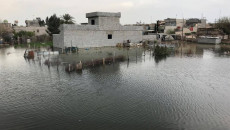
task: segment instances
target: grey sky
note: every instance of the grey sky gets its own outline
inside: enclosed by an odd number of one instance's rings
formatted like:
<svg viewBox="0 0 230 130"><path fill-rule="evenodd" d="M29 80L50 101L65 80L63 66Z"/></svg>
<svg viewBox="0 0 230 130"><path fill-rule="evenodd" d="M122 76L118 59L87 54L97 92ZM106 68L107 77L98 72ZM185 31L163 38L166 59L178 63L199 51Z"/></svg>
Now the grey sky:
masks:
<svg viewBox="0 0 230 130"><path fill-rule="evenodd" d="M201 18L202 15L207 18L208 22L213 22L217 19L222 16L230 16L230 10L229 6L230 4L230 0L0 0L0 19L2 20L6 19L11 23L15 20L19 20L19 25L24 25L24 21L27 19L32 19L36 17L40 17L43 19L55 13L59 16L63 14L68 13L75 17L75 21L78 23L86 22L85 13L89 12L100 11L117 12L121 12L122 16L121 21L122 24L131 24L140 21L147 23L154 22L159 19L164 19L169 17L176 18Z"/></svg>

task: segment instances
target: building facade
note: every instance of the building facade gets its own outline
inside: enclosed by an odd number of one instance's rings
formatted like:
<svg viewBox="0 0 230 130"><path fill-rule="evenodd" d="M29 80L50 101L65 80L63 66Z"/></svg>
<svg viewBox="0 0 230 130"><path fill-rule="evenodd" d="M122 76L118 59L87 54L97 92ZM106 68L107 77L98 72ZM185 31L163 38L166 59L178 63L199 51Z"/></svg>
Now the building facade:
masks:
<svg viewBox="0 0 230 130"><path fill-rule="evenodd" d="M25 21L26 25L27 26L13 26L13 28L15 31L16 32L25 31L34 32L35 36L48 35L47 31L46 33L47 27L45 26L40 26L39 23L39 18L32 20L27 20Z"/></svg>
<svg viewBox="0 0 230 130"><path fill-rule="evenodd" d="M182 28L185 22L183 19L168 18L163 21L165 21L165 25L164 32L166 35L168 31L170 30L174 31L177 30L179 30L177 31L182 30Z"/></svg>
<svg viewBox="0 0 230 130"><path fill-rule="evenodd" d="M176 32L176 34L181 35L182 35L182 30L183 28L183 33L186 34L186 33L189 34L187 33L197 32L198 28L205 28L206 26L206 19L199 19L195 18L187 19L178 19L172 18L168 18L164 20L165 22L165 26L164 33L166 33L169 31L167 30L172 30Z"/></svg>
<svg viewBox="0 0 230 130"><path fill-rule="evenodd" d="M47 31L46 33L47 27L37 27L29 26L31 27L17 26L13 26L13 28L15 31L16 32L25 31L34 32L35 36L48 35Z"/></svg>
<svg viewBox="0 0 230 130"><path fill-rule="evenodd" d="M93 13L88 13L86 14L86 18L88 18L88 23L85 23L81 25L71 24L64 24L60 26L60 34L54 34L53 37L53 44L55 48L60 48L64 49L66 47L77 47L81 48L88 47L95 47L110 46L114 46L118 43L123 43L129 41L133 43L138 43L142 41L143 39L143 27L141 26L121 26L120 21L121 13L99 12L91 12Z"/></svg>

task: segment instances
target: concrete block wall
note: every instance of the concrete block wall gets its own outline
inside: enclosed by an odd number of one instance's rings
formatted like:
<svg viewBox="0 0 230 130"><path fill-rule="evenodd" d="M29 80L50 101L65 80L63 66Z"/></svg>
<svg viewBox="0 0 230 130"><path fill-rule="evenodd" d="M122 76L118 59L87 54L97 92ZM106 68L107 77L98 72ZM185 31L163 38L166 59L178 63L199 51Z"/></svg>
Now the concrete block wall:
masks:
<svg viewBox="0 0 230 130"><path fill-rule="evenodd" d="M63 34L53 34L53 43L54 47L59 48L64 48L64 43L63 45L64 41L63 36L60 36Z"/></svg>
<svg viewBox="0 0 230 130"><path fill-rule="evenodd" d="M94 31L99 30L100 30L99 25L82 25L68 24L64 24L60 26L60 27L61 32L65 31L63 32L70 31L85 30L85 31L89 30L88 31L96 30Z"/></svg>
<svg viewBox="0 0 230 130"><path fill-rule="evenodd" d="M125 40L125 42L128 40L135 43L140 43L138 42L142 41L142 31L93 31L80 30L76 31L66 31L64 34L64 46L67 47L73 46L81 48L88 47L93 47L110 46L114 46L118 43L123 43ZM108 34L112 34L112 39L108 39Z"/></svg>
<svg viewBox="0 0 230 130"><path fill-rule="evenodd" d="M116 30L120 28L121 26L120 22L120 18L116 17L99 17L99 25L101 30Z"/></svg>
<svg viewBox="0 0 230 130"><path fill-rule="evenodd" d="M153 41L157 40L157 35L143 35L143 41L147 41L145 40L149 41Z"/></svg>
<svg viewBox="0 0 230 130"><path fill-rule="evenodd" d="M134 31L143 31L144 30L143 26L121 26L120 30L125 31L133 30Z"/></svg>

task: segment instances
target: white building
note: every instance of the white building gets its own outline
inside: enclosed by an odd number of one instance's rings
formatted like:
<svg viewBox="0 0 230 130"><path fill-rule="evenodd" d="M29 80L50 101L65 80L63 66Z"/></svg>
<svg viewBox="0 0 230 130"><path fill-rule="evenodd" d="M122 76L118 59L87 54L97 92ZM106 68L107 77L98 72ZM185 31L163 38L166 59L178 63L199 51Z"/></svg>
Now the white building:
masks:
<svg viewBox="0 0 230 130"><path fill-rule="evenodd" d="M110 46L114 46L118 43L122 43L127 41L128 40L133 43L138 43L142 41L143 39L143 27L141 26L121 26L120 21L121 13L98 12L97 12L93 12L91 13L87 13L85 17L89 19L87 24L85 23L81 25L71 24L64 24L60 26L60 34L54 34L53 37L53 46L56 48L60 48L64 49L66 47L70 47L72 46L81 48L88 47L95 47Z"/></svg>

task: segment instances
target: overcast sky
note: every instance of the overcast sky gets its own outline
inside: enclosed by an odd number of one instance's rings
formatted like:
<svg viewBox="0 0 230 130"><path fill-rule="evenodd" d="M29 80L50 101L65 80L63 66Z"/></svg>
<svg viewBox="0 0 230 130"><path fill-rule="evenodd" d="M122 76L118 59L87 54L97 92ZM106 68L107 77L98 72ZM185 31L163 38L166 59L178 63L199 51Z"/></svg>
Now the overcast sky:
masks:
<svg viewBox="0 0 230 130"><path fill-rule="evenodd" d="M162 19L168 18L201 18L202 16L207 18L208 22L213 22L220 17L225 16L230 17L230 0L0 0L0 19L2 20L6 19L11 23L15 20L19 20L19 25L25 25L25 19L32 19L36 17L40 17L44 19L48 16L50 16L55 13L59 16L68 13L74 17L76 22L79 23L87 22L87 19L85 17L85 13L98 11L113 12L121 12L121 24L132 24L141 21L146 23L155 22Z"/></svg>

